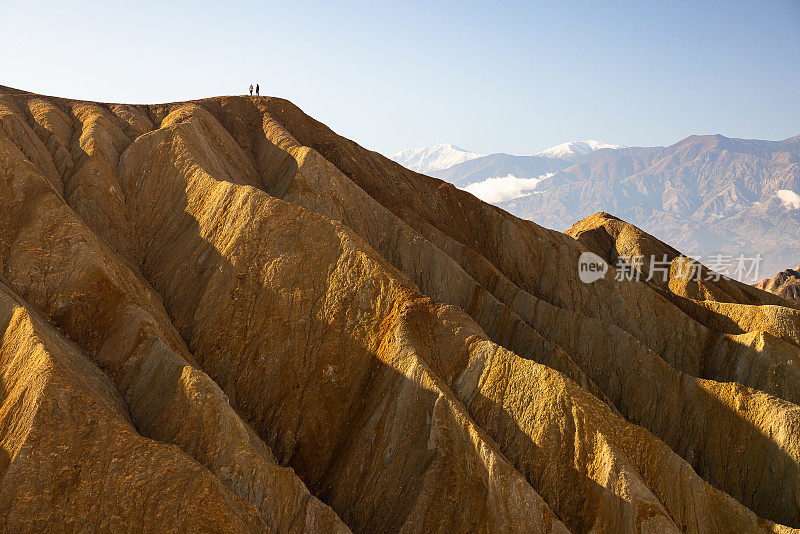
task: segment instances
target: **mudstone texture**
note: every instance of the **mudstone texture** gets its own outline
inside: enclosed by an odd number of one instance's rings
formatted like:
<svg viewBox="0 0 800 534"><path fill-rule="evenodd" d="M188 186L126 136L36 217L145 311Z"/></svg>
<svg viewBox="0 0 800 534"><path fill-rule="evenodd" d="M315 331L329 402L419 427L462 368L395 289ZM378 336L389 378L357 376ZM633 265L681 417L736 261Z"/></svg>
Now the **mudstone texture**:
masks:
<svg viewBox="0 0 800 534"><path fill-rule="evenodd" d="M224 97L147 107L74 101L0 88L0 530L6 532L71 531L250 532L789 532L800 523L800 305L765 291L724 279L693 281L682 275L693 261L646 233L608 214L596 214L562 234L511 216L440 180L415 173L336 134L285 100L263 97ZM611 262L625 255L665 253L672 263L666 281L616 281L614 270L590 285L578 280L578 257L589 250Z"/></svg>

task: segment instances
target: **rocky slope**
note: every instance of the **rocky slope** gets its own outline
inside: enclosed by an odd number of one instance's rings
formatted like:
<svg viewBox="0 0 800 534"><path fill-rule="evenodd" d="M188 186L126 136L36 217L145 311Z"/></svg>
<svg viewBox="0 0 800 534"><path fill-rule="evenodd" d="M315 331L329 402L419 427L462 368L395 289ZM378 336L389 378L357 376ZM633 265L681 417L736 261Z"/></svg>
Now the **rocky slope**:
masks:
<svg viewBox="0 0 800 534"><path fill-rule="evenodd" d="M758 288L778 295L792 301L800 303L800 266L794 269L787 269L781 272L773 278L767 278L756 284Z"/></svg>
<svg viewBox="0 0 800 534"><path fill-rule="evenodd" d="M677 252L632 226L599 216L568 236L519 219L437 179L416 174L333 133L285 100L262 97L228 97L144 107L73 101L0 88L0 313L5 327L0 348L0 530L18 532L54 529L279 532L631 532L787 532L800 525L800 311L785 300L754 288L712 280L702 284L617 281L613 273L589 285L579 281L578 258L588 250L610 258L629 250L669 250L676 270L686 263Z"/></svg>

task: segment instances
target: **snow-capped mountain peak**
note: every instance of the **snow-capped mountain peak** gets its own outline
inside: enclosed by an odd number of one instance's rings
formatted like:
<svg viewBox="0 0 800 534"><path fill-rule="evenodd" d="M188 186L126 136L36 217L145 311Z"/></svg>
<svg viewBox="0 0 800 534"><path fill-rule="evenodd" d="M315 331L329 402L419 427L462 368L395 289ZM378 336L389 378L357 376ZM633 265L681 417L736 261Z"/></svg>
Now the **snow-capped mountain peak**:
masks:
<svg viewBox="0 0 800 534"><path fill-rule="evenodd" d="M579 157L601 149L615 149L624 148L623 145L610 144L594 140L586 140L584 141L570 141L549 148L534 154L536 156L567 159Z"/></svg>
<svg viewBox="0 0 800 534"><path fill-rule="evenodd" d="M406 149L391 156L391 159L414 171L426 174L447 168L465 161L481 157L484 155L465 150L451 143L444 143L432 146L414 149Z"/></svg>

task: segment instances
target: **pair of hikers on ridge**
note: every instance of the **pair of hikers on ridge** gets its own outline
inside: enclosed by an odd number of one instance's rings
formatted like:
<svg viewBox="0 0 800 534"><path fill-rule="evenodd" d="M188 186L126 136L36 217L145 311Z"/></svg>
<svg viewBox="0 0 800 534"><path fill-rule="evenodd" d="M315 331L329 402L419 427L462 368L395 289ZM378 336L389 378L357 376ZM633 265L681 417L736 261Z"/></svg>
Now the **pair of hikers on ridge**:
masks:
<svg viewBox="0 0 800 534"><path fill-rule="evenodd" d="M255 93L258 97L259 93L259 84L256 84L255 89ZM250 95L252 96L253 94L253 85L251 84L249 88Z"/></svg>

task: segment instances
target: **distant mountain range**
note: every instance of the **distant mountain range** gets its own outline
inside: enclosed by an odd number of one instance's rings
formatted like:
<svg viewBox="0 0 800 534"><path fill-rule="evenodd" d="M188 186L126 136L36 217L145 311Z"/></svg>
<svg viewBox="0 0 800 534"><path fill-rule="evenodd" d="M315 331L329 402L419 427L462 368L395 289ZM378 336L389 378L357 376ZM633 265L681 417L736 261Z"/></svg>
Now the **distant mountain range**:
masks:
<svg viewBox="0 0 800 534"><path fill-rule="evenodd" d="M439 172L465 162L487 157L493 160L504 157L511 158L536 158L537 161L556 160L555 164L545 168L562 167L564 162L574 161L585 155L597 150L623 148L623 145L614 145L594 140L570 141L549 148L529 156L514 156L507 154L492 154L488 156L463 149L451 143L446 143L414 149L407 149L390 156L393 160L412 170L425 174L434 175Z"/></svg>
<svg viewBox="0 0 800 534"><path fill-rule="evenodd" d="M797 263L800 256L800 136L778 141L738 139L715 135L689 136L669 147L626 147L593 141L568 142L530 156L518 156L501 153L475 157L463 157L462 161L448 167L431 169L421 157L416 163L422 171L445 180L518 216L558 230L565 230L576 221L596 212L609 212L632 223L690 255L702 258L717 254L763 256L756 276L771 275ZM393 157L404 165L404 151Z"/></svg>
<svg viewBox="0 0 800 534"><path fill-rule="evenodd" d="M588 140L584 141L569 141L544 150L535 154L537 156L573 160L590 153L602 149L615 149L624 148L624 145L618 145L610 144L594 140Z"/></svg>
<svg viewBox="0 0 800 534"><path fill-rule="evenodd" d="M417 172L428 174L445 169L463 162L482 157L485 155L467 151L450 143L446 143L428 147L404 150L391 157L406 167Z"/></svg>

